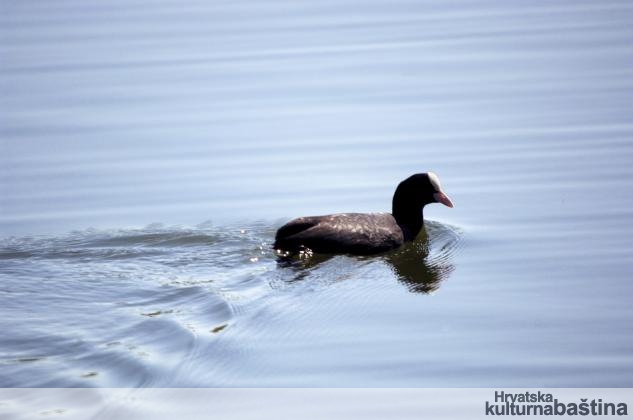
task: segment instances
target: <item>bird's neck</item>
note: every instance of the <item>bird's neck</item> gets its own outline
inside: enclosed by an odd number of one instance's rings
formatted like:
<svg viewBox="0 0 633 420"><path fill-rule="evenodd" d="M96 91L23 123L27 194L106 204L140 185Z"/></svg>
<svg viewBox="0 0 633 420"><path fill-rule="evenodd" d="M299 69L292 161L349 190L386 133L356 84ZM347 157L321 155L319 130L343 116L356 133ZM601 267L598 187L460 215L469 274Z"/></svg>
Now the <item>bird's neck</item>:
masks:
<svg viewBox="0 0 633 420"><path fill-rule="evenodd" d="M405 208L401 207L394 203L392 210L392 213L396 221L402 230L404 235L404 239L408 241L415 239L419 233L423 226L423 206L417 207L417 206Z"/></svg>

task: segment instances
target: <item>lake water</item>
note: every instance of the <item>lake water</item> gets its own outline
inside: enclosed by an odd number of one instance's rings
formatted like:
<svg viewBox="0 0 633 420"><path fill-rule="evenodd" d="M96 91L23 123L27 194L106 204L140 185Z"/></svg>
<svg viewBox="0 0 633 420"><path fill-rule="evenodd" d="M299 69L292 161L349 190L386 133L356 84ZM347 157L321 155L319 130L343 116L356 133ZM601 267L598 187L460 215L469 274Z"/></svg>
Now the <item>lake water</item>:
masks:
<svg viewBox="0 0 633 420"><path fill-rule="evenodd" d="M0 331L0 387L222 387L226 386L333 387L633 387L633 246L633 4L627 1L444 2L440 1L311 1L151 2L132 0L35 2L0 0ZM394 187L409 174L435 170L456 208L432 205L425 209L426 231L411 245L376 257L320 256L284 264L270 250L276 228L295 216L354 211L389 211Z"/></svg>

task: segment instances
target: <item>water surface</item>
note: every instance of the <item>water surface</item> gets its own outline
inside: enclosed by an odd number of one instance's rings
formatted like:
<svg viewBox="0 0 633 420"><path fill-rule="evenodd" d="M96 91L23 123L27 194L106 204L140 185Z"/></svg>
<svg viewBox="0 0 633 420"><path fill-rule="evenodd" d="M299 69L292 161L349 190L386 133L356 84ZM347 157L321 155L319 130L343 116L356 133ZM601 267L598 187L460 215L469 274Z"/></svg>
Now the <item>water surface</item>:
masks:
<svg viewBox="0 0 633 420"><path fill-rule="evenodd" d="M633 387L633 286L630 281L633 192L633 5L624 1L501 2L375 1L166 2L108 1L98 5L75 1L0 1L0 330L0 386L206 386ZM394 186L411 173L435 170L457 207L428 206L426 233L403 249L375 257L319 256L305 260L279 261L270 248L276 227L295 216L358 211L389 211Z"/></svg>

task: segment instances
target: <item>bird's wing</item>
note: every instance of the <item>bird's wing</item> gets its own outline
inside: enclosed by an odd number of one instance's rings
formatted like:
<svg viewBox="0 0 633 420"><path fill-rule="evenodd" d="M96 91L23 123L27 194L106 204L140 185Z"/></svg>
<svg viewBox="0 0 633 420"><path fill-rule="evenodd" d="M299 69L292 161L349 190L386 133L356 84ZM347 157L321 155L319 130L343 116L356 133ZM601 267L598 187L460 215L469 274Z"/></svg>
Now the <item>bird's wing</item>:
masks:
<svg viewBox="0 0 633 420"><path fill-rule="evenodd" d="M296 234L300 233L309 229L313 227L319 223L319 218L315 216L316 217L302 217L294 219L284 225L280 228L278 230L275 237L276 241L282 240Z"/></svg>
<svg viewBox="0 0 633 420"><path fill-rule="evenodd" d="M391 248L402 239L394 236L394 232L385 227L385 222L391 221L387 215L377 214L362 214L350 213L298 218L281 227L276 236L275 247L282 249L293 249L304 246L316 251L341 252L353 251L363 252L385 248Z"/></svg>

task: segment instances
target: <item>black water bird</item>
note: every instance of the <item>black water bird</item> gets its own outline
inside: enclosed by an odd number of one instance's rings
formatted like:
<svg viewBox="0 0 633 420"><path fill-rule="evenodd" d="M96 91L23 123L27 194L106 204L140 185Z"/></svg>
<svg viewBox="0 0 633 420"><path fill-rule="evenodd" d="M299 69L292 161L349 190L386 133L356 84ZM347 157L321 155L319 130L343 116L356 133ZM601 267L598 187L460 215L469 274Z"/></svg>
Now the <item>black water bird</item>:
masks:
<svg viewBox="0 0 633 420"><path fill-rule="evenodd" d="M423 209L426 204L437 202L453 208L453 203L443 191L438 176L432 172L415 174L406 179L399 184L393 196L391 213L347 213L318 216L301 217L293 220L284 225L277 231L273 248L285 252L294 253L308 250L319 253L345 253L361 255L375 254L396 248L416 238L423 226Z"/></svg>

